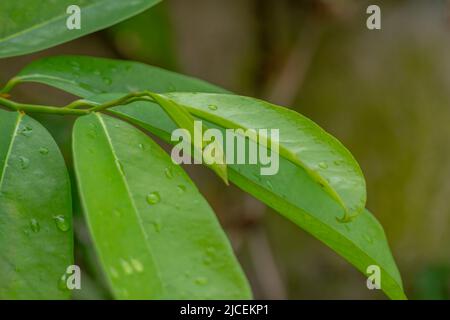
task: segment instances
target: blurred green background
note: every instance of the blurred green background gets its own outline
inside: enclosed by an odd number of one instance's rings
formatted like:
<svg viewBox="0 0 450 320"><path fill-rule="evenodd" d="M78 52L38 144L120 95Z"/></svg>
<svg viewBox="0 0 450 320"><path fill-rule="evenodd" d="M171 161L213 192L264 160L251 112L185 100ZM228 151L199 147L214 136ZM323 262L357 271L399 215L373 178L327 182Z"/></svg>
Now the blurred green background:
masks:
<svg viewBox="0 0 450 320"><path fill-rule="evenodd" d="M61 54L81 54L141 61L204 79L240 94L258 97L292 108L312 119L343 142L355 156L364 171L368 187L368 206L384 227L402 276L408 297L418 299L449 299L450 288L450 123L450 1L270 0L168 0L150 10L109 29L33 55L0 60L0 79L3 83L29 62L39 57ZM366 289L365 277L324 245L235 187L226 187L209 171L200 167L189 167L188 171L218 215L250 280L256 299L385 299L383 293ZM77 262L83 269L83 289L75 294L77 299L110 298L97 266L78 204L74 204L76 224ZM38 85L26 84L13 91L14 99L35 103L63 104L75 98L61 92ZM38 116L40 120L55 134L70 167L70 141L71 119L52 116ZM381 8L382 30L366 29L366 9L369 4L378 4Z"/></svg>

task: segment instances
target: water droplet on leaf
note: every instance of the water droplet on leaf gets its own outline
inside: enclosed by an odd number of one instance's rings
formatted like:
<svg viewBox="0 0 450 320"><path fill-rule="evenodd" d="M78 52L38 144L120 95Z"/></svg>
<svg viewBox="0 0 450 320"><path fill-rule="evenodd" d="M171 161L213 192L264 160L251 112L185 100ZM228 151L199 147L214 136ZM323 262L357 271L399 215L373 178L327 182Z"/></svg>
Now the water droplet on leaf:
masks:
<svg viewBox="0 0 450 320"><path fill-rule="evenodd" d="M169 168L165 168L165 173L166 177L170 179L173 178L173 174L171 169Z"/></svg>
<svg viewBox="0 0 450 320"><path fill-rule="evenodd" d="M21 156L19 157L20 167L23 169L27 169L29 166L29 162L30 162L28 158Z"/></svg>
<svg viewBox="0 0 450 320"><path fill-rule="evenodd" d="M112 83L112 79L107 77L103 77L103 82L107 85L111 85Z"/></svg>
<svg viewBox="0 0 450 320"><path fill-rule="evenodd" d="M327 169L328 168L328 164L324 162L320 162L319 165L319 167L323 169Z"/></svg>
<svg viewBox="0 0 450 320"><path fill-rule="evenodd" d="M217 110L219 108L215 105L211 105L213 104L209 105L208 104L208 109L212 110L213 111Z"/></svg>
<svg viewBox="0 0 450 320"><path fill-rule="evenodd" d="M143 264L138 260L136 259L131 259L131 264L136 271L140 273L141 272L143 272L144 268Z"/></svg>
<svg viewBox="0 0 450 320"><path fill-rule="evenodd" d="M160 200L160 196L158 192L153 192L149 194L148 194L146 198L146 199L148 203L154 205L152 204L157 204Z"/></svg>
<svg viewBox="0 0 450 320"><path fill-rule="evenodd" d="M121 265L123 270L127 275L128 273L128 275L133 273L133 270L130 264L125 260L121 260Z"/></svg>
<svg viewBox="0 0 450 320"><path fill-rule="evenodd" d="M73 70L79 71L80 70L80 66L78 62L74 61L70 61L70 65L71 65Z"/></svg>
<svg viewBox="0 0 450 320"><path fill-rule="evenodd" d="M42 147L39 149L39 153L43 155L47 155L49 152L48 148L44 147Z"/></svg>
<svg viewBox="0 0 450 320"><path fill-rule="evenodd" d="M212 258L209 256L207 256L203 258L203 261L205 265L210 265L212 262Z"/></svg>
<svg viewBox="0 0 450 320"><path fill-rule="evenodd" d="M39 222L35 219L34 218L30 220L30 226L32 231L36 233L40 231L40 226Z"/></svg>
<svg viewBox="0 0 450 320"><path fill-rule="evenodd" d="M161 231L162 227L161 221L158 219L153 221L152 220L152 224L156 232L159 233Z"/></svg>
<svg viewBox="0 0 450 320"><path fill-rule="evenodd" d="M70 228L70 226L66 218L62 215L59 215L54 217L55 222L58 229L64 232L68 231Z"/></svg>
<svg viewBox="0 0 450 320"><path fill-rule="evenodd" d="M195 279L195 283L199 285L203 285L207 284L208 281L207 278L203 277L199 277Z"/></svg>
<svg viewBox="0 0 450 320"><path fill-rule="evenodd" d="M33 129L29 126L24 127L20 132L23 135L28 137L31 136L31 135L33 131Z"/></svg>

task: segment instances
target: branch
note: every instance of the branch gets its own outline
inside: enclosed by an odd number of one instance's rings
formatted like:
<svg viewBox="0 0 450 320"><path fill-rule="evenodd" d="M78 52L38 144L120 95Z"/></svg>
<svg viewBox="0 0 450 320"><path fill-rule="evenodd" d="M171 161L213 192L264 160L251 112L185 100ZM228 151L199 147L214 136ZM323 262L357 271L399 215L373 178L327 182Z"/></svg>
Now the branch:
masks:
<svg viewBox="0 0 450 320"><path fill-rule="evenodd" d="M64 107L46 106L40 105L26 104L15 102L6 98L6 94L4 92L0 94L0 104L14 111L18 111L62 115L85 115L94 112L105 110L109 108L121 105L126 105L138 101L156 102L153 97L155 94L149 91L138 92L130 93L122 97L101 104L83 99L74 101ZM88 107L88 109L79 109L84 107Z"/></svg>

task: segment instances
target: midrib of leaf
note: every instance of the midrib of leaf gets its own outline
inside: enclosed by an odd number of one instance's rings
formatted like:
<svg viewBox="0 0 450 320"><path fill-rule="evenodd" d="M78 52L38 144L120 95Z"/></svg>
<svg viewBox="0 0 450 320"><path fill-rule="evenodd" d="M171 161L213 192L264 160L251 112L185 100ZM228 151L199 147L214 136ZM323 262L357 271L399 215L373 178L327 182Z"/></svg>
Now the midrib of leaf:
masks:
<svg viewBox="0 0 450 320"><path fill-rule="evenodd" d="M17 119L15 125L13 133L7 152L2 170L0 182L0 191L2 190L4 179L8 165L9 160L14 144L21 121L22 120L24 115L22 113L18 113ZM10 266L15 267L14 264L7 259L2 255L2 260L6 261ZM29 288L32 288L32 290L36 291L31 283L27 282L29 283ZM22 277L22 280L28 281L27 279ZM14 284L10 288L14 287L15 288ZM19 250L14 251L17 253L18 251Z"/></svg>
<svg viewBox="0 0 450 320"><path fill-rule="evenodd" d="M64 15L60 15L53 18L40 23L34 25L28 28L15 33L7 37L0 40L0 44L9 40L12 38L19 36L23 34L40 28L45 26L50 25L61 20L63 20L67 17L67 13L62 14ZM100 2L92 3L92 4L82 8L84 10L93 9L91 8L95 7L100 4L102 4L106 1L102 1Z"/></svg>
<svg viewBox="0 0 450 320"><path fill-rule="evenodd" d="M165 291L162 278L159 269L159 267L152 253L150 245L148 241L148 235L144 227L133 197L130 190L128 183L124 174L119 168L118 163L121 160L116 156L116 152L113 145L107 128L100 114L96 113L94 114L98 119L104 131L107 140L111 150L112 156L113 156L115 165L118 171L124 185L127 191L128 196L130 200L134 212L143 236L146 248L147 248L150 256L155 267L156 275L159 281L160 285L162 291Z"/></svg>
<svg viewBox="0 0 450 320"><path fill-rule="evenodd" d="M265 203L294 223L302 227L297 220L294 219L287 213L301 211L337 237L343 239L364 256L366 260L371 264L375 264L379 265L377 261L367 254L363 248L362 248L344 233L339 232L330 226L328 226L319 219L302 208L279 196L271 190L268 189L255 183L230 166L228 169L230 181L246 192L248 192L260 199L265 199ZM111 109L110 112L118 117L126 119L129 122L142 127L155 134L169 144L173 144L168 133L162 130L149 125L148 123L141 122L117 110ZM386 291L385 292L389 297L397 299L405 299L401 282L398 282L395 274L380 266L380 269L387 275L394 285L401 289L402 293L397 295L391 293ZM355 264L344 255L340 255L351 264ZM210 119L203 119L213 123L215 122ZM256 196L262 192L265 196ZM364 274L365 270L357 269ZM258 191L250 191L248 191L253 189ZM222 129L221 125L216 123ZM309 229L307 232L312 233ZM316 238L321 242L320 238ZM330 248L334 251L337 250ZM197 115L201 119L203 118Z"/></svg>
<svg viewBox="0 0 450 320"><path fill-rule="evenodd" d="M305 169L308 174L315 180L324 186L326 190L340 205L346 212L350 213L350 211L341 197L325 178L323 178L320 174L313 170L300 159L300 157L294 154L287 149L282 144L278 143L280 151L280 155L284 156L288 160L300 166ZM238 124L234 122L221 117L216 116L195 108L190 107L187 105L182 105L187 109L191 112L190 113L203 120L215 122L215 123L227 128L237 129L241 129L245 130L250 128L243 127ZM266 146L268 149L272 150L273 140L269 137L265 137L270 144ZM255 141L250 135L250 139L257 143L259 141ZM327 135L329 133L323 132ZM260 135L258 132L258 138Z"/></svg>
<svg viewBox="0 0 450 320"><path fill-rule="evenodd" d="M73 81L63 78L55 76L45 75L37 73L33 73L35 74L31 74L23 75L24 76L19 75L13 78L20 82L23 81L31 81L35 78L40 78L44 79L57 80L66 83L79 86L79 82Z"/></svg>
<svg viewBox="0 0 450 320"><path fill-rule="evenodd" d="M80 96L85 96L86 92L90 94L90 91L82 87L79 82L73 81L63 78L56 76L45 75L37 73L32 73L34 74L20 75L20 74L12 79L16 82L9 90L10 90L19 83L30 82L34 81L39 82L40 79L44 79L52 81L61 82L75 87L78 89L73 90L72 94ZM57 88L63 89L62 86L58 84L53 85Z"/></svg>
<svg viewBox="0 0 450 320"><path fill-rule="evenodd" d="M16 122L12 137L8 149L3 166L2 171L0 182L0 190L2 189L3 185L4 179L8 165L9 160L12 150L17 134L18 129L21 121L23 117L23 114L19 113L18 114L17 120Z"/></svg>

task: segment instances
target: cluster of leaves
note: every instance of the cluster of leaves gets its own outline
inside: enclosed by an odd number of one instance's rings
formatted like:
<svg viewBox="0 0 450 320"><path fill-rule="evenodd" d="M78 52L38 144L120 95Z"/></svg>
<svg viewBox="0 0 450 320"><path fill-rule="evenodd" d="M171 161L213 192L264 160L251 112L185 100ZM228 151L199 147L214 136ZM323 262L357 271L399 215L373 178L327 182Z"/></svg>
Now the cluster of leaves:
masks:
<svg viewBox="0 0 450 320"><path fill-rule="evenodd" d="M369 265L377 265L381 268L382 288L390 298L405 299L399 273L391 254L383 229L374 216L365 209L366 193L364 178L356 161L342 144L310 120L293 111L254 98L239 96L202 81L136 62L77 56L57 56L34 61L9 81L1 92L0 105L12 111L0 110L0 293L0 298L68 298L71 294L57 285L67 266L73 264L72 216L70 183L65 164L56 144L45 128L26 114L36 112L64 115L78 115L73 131L73 157L79 193L95 248L114 297L121 299L203 299L251 299L250 287L211 208L181 167L173 163L165 151L141 130L145 130L170 143L172 130L181 127L192 132L194 120L199 119L210 129L265 128L280 130L279 153L280 159L279 172L273 176L260 176L260 165L238 164L209 166L226 182L231 182L263 202L327 245L364 273ZM20 0L0 3L0 20L14 22L0 30L0 57L14 56L40 50L108 26L150 7L158 1L69 0L43 6L34 1ZM9 93L15 86L26 82L40 83L66 91L82 98L64 107L57 107L17 103L9 99ZM63 26L65 6L78 3L83 8L83 29L70 34Z"/></svg>

